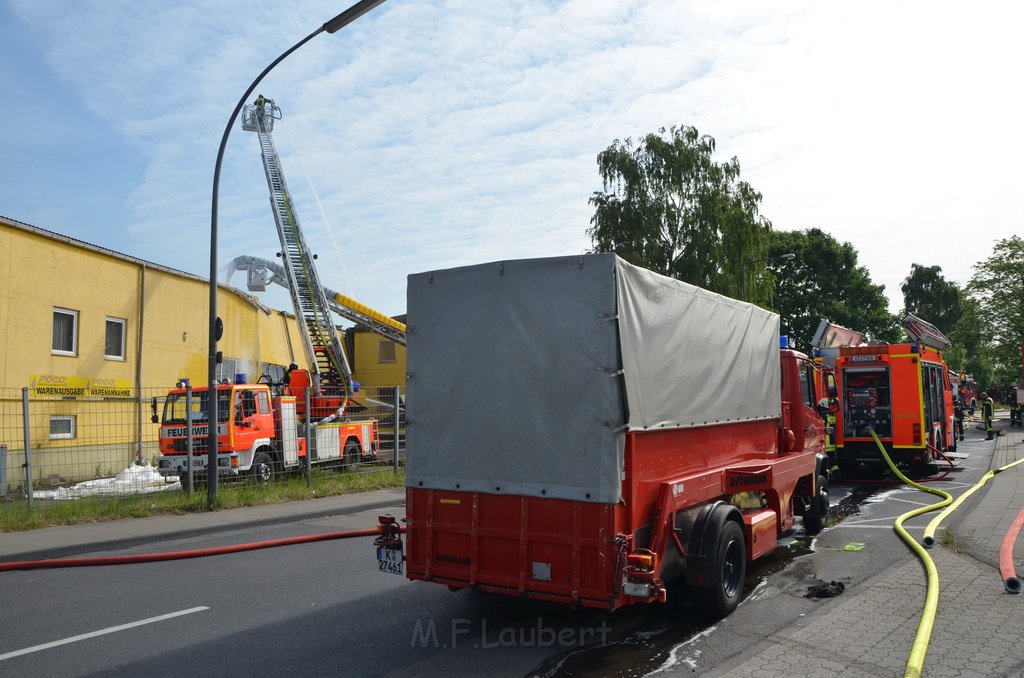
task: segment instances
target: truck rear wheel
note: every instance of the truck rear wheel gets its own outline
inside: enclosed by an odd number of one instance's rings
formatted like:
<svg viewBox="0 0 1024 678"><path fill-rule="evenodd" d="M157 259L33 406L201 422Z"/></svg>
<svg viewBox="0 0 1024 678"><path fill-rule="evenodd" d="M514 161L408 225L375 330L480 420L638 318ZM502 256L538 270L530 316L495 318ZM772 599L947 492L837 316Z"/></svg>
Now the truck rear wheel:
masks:
<svg viewBox="0 0 1024 678"><path fill-rule="evenodd" d="M710 574L711 582L709 587L695 589L697 602L704 614L717 619L726 617L735 610L741 599L745 577L746 551L742 529L735 521L727 520L723 526L718 539L714 569Z"/></svg>
<svg viewBox="0 0 1024 678"><path fill-rule="evenodd" d="M264 484L268 483L273 479L274 471L273 461L268 454L261 452L256 455L253 461L251 469L252 480L257 484Z"/></svg>

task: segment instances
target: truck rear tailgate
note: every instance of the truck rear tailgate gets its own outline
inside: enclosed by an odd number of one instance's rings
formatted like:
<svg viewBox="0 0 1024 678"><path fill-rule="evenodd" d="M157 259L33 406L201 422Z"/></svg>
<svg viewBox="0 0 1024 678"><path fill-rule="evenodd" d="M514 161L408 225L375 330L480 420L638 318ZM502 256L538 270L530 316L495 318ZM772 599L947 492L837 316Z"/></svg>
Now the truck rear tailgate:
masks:
<svg viewBox="0 0 1024 678"><path fill-rule="evenodd" d="M609 504L520 496L407 488L408 530L407 572L411 579L434 581L456 587L471 587L511 594L605 608L612 608L618 595L617 576L624 554L615 542L614 518L616 506Z"/></svg>

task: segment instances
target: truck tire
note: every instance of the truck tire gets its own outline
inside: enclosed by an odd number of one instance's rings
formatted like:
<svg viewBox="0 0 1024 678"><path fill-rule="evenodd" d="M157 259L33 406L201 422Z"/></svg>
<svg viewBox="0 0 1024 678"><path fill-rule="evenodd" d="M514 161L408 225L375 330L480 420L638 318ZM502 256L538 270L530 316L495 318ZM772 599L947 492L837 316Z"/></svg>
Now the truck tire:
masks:
<svg viewBox="0 0 1024 678"><path fill-rule="evenodd" d="M347 468L354 469L359 467L361 460L361 448L358 442L352 438L345 442L344 453L344 464Z"/></svg>
<svg viewBox="0 0 1024 678"><path fill-rule="evenodd" d="M274 466L273 461L269 455L263 452L258 452L254 459L250 471L254 483L262 485L268 483L273 479L274 473Z"/></svg>
<svg viewBox="0 0 1024 678"><path fill-rule="evenodd" d="M727 520L722 528L715 549L716 558L709 587L694 589L699 607L706 616L718 619L726 617L736 609L742 596L745 578L746 550L743 532L739 524L732 520Z"/></svg>
<svg viewBox="0 0 1024 678"><path fill-rule="evenodd" d="M811 500L810 505L803 515L803 524L806 532L811 535L819 533L827 525L827 516L829 504L829 495L827 478L823 475L818 475L817 480L818 493Z"/></svg>

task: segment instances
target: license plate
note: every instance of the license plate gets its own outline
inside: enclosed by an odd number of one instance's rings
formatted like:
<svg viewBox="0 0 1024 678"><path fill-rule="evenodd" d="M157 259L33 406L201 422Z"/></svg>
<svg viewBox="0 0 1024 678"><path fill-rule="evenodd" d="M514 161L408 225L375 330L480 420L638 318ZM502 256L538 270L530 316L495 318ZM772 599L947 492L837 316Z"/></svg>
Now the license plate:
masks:
<svg viewBox="0 0 1024 678"><path fill-rule="evenodd" d="M401 547L395 548L391 548L377 547L377 554L379 571L400 575L403 575L403 552Z"/></svg>
<svg viewBox="0 0 1024 678"><path fill-rule="evenodd" d="M632 582L628 581L623 583L623 593L630 596L642 598L647 598L651 596L651 587L646 583Z"/></svg>

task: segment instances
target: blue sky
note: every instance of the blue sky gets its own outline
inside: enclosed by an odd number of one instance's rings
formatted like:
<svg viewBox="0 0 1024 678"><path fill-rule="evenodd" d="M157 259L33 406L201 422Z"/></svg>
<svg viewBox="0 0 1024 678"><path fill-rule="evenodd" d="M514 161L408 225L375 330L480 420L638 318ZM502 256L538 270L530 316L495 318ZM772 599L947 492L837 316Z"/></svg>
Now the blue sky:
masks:
<svg viewBox="0 0 1024 678"><path fill-rule="evenodd" d="M738 156L744 178L763 194L762 212L779 231L818 227L855 246L874 281L885 285L895 311L900 305L899 285L914 263L941 266L947 278L963 284L996 241L1021 232L1024 149L1019 68L1024 61L1024 43L1017 35L1024 11L1009 3L888 2L686 2L670 0L390 0L335 35L320 35L273 70L256 91L276 100L285 115L274 136L307 239L317 252L321 282L391 315L404 312L406 274L491 260L581 253L589 247L590 194L601 188L595 157L614 140L684 123L716 138L720 160ZM209 271L210 194L217 147L229 114L249 83L271 60L350 4L319 1L0 0L0 86L5 116L0 215L205 277ZM273 259L278 246L255 137L235 126L227 148L220 188L220 265L241 254ZM288 309L287 295L270 294L266 303Z"/></svg>

